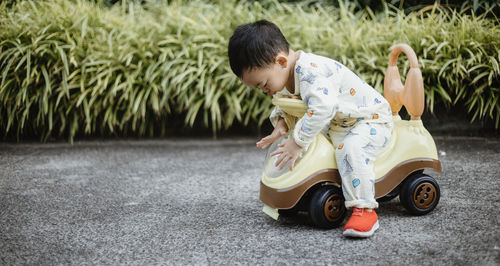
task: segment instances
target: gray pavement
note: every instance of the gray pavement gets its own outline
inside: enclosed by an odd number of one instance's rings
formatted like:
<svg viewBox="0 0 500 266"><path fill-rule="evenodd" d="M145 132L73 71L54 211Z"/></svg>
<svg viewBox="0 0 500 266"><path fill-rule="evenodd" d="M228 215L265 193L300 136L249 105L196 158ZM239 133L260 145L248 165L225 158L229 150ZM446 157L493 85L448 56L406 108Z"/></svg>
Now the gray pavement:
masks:
<svg viewBox="0 0 500 266"><path fill-rule="evenodd" d="M382 204L378 211L381 227L372 238L364 240L344 239L341 228L322 230L313 228L306 215L274 221L261 212L262 205L259 199L259 184L265 153L254 147L255 139L189 140L183 139L131 141L90 141L74 143L22 144L0 143L0 265L23 264L132 264L217 265L221 264L312 265L336 264L341 265L391 264L400 265L500 265L500 139L438 137L436 140L444 170L442 174L431 173L441 185L442 200L433 212L425 216L417 217L407 214L397 198Z"/></svg>

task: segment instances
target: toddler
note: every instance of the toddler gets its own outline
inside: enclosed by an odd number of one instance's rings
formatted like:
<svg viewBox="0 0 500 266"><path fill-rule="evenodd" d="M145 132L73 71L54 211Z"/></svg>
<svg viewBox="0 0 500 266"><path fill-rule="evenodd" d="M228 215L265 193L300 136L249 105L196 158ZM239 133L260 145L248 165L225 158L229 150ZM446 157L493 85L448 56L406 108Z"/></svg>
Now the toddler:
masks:
<svg viewBox="0 0 500 266"><path fill-rule="evenodd" d="M379 228L378 217L374 209L379 206L375 199L373 162L391 137L393 124L390 106L384 97L345 66L334 60L310 53L292 50L277 25L265 20L238 26L229 41L228 52L231 69L245 85L261 89L265 93L272 96L285 95L292 97L300 97L309 108L301 119L297 121L293 133L272 155L279 155L276 165L282 168L289 162L291 171L300 152L308 147L317 134L322 133L330 137L336 148L335 153L339 172L342 179L342 188L347 209L354 208L351 216L344 228L343 235L353 237L370 237ZM283 118L283 113L279 108L275 108L270 117L274 129L272 133L257 142L257 147L264 149L286 133L288 129Z"/></svg>

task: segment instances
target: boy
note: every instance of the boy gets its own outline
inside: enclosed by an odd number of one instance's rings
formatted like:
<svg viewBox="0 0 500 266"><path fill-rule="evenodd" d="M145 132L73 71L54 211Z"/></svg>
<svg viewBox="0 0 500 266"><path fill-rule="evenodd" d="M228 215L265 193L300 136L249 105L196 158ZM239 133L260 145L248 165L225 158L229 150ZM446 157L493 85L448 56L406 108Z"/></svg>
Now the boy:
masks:
<svg viewBox="0 0 500 266"><path fill-rule="evenodd" d="M380 94L351 71L338 62L328 58L301 51L293 51L277 26L269 21L263 20L238 26L229 42L228 51L231 69L245 85L258 88L269 95L283 94L293 97L300 96L309 109L296 124L292 136L282 144L272 155L279 155L276 165L282 168L289 162L291 171L301 150L307 148L318 133L328 134L337 148L335 153L341 179L346 208L354 208L351 217L344 228L343 235L354 237L370 237L379 228L378 217L374 210L379 204L375 201L373 161L387 143L392 133L392 116L389 104ZM280 110L276 107L269 118L275 127L271 134L257 142L257 147L264 149L288 131Z"/></svg>

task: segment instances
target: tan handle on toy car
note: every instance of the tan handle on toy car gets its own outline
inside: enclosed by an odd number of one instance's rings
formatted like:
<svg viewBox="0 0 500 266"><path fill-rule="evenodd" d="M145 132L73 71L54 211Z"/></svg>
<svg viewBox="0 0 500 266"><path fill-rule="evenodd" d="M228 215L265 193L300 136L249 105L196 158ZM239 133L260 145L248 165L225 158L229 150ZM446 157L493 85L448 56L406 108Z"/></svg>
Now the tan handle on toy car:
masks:
<svg viewBox="0 0 500 266"><path fill-rule="evenodd" d="M389 62L384 82L384 95L391 107L393 115L397 115L403 104L411 116L411 120L418 120L420 119L424 109L424 91L422 74L418 66L418 60L416 55L412 48L405 44L399 44L394 47L389 57ZM405 85L402 84L397 65L397 61L398 57L401 52L404 52L410 63L410 69L406 78Z"/></svg>

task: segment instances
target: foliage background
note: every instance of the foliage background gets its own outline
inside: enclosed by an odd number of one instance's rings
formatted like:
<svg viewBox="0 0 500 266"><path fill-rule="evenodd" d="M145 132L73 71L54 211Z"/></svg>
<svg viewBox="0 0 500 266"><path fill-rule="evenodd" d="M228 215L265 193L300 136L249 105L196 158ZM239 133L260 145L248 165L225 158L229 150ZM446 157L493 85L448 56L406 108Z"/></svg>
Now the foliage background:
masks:
<svg viewBox="0 0 500 266"><path fill-rule="evenodd" d="M418 54L423 75L428 110L432 112L435 106L455 106L468 111L470 120L493 121L498 129L500 117L499 89L500 33L499 21L494 10L499 6L493 1L477 3L451 8L442 3L416 11L398 1L371 6L369 1L346 2L342 1L291 1L284 3L273 1L217 1L113 2L74 0L25 1L0 3L0 133L5 138L66 138L72 141L75 136L165 136L179 127L206 127L215 134L236 124L248 127L259 127L267 118L272 107L269 98L257 90L243 86L231 72L227 60L227 41L237 25L260 19L268 19L279 25L294 49L300 49L331 57L344 63L381 92L390 47L401 42L408 43ZM407 62L400 60L401 72L406 74Z"/></svg>

